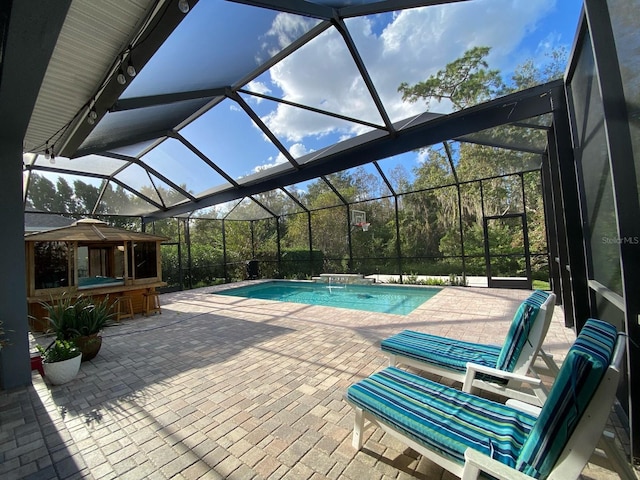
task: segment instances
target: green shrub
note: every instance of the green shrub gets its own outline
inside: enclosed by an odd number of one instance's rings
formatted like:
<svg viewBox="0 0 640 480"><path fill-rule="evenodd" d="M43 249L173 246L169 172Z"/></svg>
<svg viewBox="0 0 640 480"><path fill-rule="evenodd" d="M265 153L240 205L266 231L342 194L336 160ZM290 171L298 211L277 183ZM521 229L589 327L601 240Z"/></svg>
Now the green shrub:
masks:
<svg viewBox="0 0 640 480"><path fill-rule="evenodd" d="M56 340L45 349L41 345L37 345L37 348L41 355L43 361L47 363L54 363L74 358L81 354L81 353L73 341L61 340Z"/></svg>

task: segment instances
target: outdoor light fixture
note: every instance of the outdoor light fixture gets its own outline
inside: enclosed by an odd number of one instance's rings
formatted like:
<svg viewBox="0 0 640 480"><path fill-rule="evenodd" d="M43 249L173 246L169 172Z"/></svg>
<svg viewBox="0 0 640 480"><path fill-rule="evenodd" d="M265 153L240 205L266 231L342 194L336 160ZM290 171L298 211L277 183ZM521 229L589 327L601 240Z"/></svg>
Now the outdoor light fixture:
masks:
<svg viewBox="0 0 640 480"><path fill-rule="evenodd" d="M127 83L127 79L121 67L117 76L117 81L120 85L124 85Z"/></svg>
<svg viewBox="0 0 640 480"><path fill-rule="evenodd" d="M94 125L97 118L98 116L94 106L89 112L87 116L87 121L90 125Z"/></svg>
<svg viewBox="0 0 640 480"><path fill-rule="evenodd" d="M184 14L186 14L189 12L190 8L190 6L187 0L179 0L178 5L179 10Z"/></svg>
<svg viewBox="0 0 640 480"><path fill-rule="evenodd" d="M131 61L129 58L128 63L126 70L127 74L132 78L136 76L137 72L132 62Z"/></svg>
<svg viewBox="0 0 640 480"><path fill-rule="evenodd" d="M49 151L48 147L45 151L45 158L47 158L48 159L50 164L55 164L55 155L52 147L50 151Z"/></svg>

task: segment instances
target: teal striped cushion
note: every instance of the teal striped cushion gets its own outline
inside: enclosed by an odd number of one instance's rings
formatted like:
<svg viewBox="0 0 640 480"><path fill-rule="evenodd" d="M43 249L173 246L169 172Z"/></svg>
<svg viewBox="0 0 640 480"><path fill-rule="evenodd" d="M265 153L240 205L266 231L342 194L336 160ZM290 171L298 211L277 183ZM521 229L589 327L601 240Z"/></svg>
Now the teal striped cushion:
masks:
<svg viewBox="0 0 640 480"><path fill-rule="evenodd" d="M496 363L494 367L500 370L512 372L514 369L525 344L529 338L530 332L538 316L539 309L549 296L548 292L536 291L522 303L518 309L515 315Z"/></svg>
<svg viewBox="0 0 640 480"><path fill-rule="evenodd" d="M531 476L543 479L548 476L600 382L611 361L617 335L616 327L598 320L588 319L573 346L569 351L534 427L524 445L517 462L517 469Z"/></svg>
<svg viewBox="0 0 640 480"><path fill-rule="evenodd" d="M460 463L464 463L464 452L469 446L513 467L523 444L535 421L534 417L507 406L448 387L393 367L389 367L349 387L347 397L351 402L430 449L437 451Z"/></svg>
<svg viewBox="0 0 640 480"><path fill-rule="evenodd" d="M381 342L381 349L390 353L401 355L449 369L464 373L466 369L466 363L469 362L490 367L495 367L500 351L500 347L492 345L486 345L461 341L453 339L409 330L405 330Z"/></svg>
<svg viewBox="0 0 640 480"><path fill-rule="evenodd" d="M504 347L462 341L449 338L409 330L405 330L381 342L381 349L392 354L400 355L462 373L466 372L466 363L470 362L489 367L496 367L502 370L513 371L519 355L527 339L540 307L548 297L548 293L541 291L536 291L522 303L513 320Z"/></svg>

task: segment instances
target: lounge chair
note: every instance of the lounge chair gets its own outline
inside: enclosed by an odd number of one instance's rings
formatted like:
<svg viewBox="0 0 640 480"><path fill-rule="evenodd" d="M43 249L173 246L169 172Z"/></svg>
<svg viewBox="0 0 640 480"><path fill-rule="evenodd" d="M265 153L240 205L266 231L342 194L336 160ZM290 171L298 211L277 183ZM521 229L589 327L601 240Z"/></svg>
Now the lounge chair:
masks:
<svg viewBox="0 0 640 480"><path fill-rule="evenodd" d="M536 415L519 408L522 402L510 400L505 405L446 386L394 367L389 367L349 387L345 396L356 412L352 445L360 451L365 427L376 425L445 469L465 480L478 478L482 472L500 479L577 479L600 441L607 453L616 451L602 434L615 397L625 345L624 337L618 336L615 327L602 321L589 319L568 354L550 391L548 399ZM623 468L616 464L623 456L599 459L610 461L624 479L636 478L628 465Z"/></svg>
<svg viewBox="0 0 640 480"><path fill-rule="evenodd" d="M503 346L474 343L408 330L403 331L382 341L381 348L389 357L389 366L403 364L456 381L463 383L463 390L470 391L475 388L489 391L536 405L542 405L548 394L533 365L537 357L543 359L552 376L557 375L557 368L550 356L542 351L541 346L550 325L556 298L555 294L541 291L536 291L520 305L514 317Z"/></svg>

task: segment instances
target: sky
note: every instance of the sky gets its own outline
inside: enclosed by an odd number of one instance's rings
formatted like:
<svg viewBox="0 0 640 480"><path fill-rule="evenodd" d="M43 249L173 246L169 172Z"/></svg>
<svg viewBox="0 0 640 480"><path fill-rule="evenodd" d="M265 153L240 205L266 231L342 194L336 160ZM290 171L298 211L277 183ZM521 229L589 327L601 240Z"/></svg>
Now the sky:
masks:
<svg viewBox="0 0 640 480"><path fill-rule="evenodd" d="M424 80L474 46L488 46L492 49L487 59L491 68L500 70L507 81L517 66L531 58L539 65L544 63L547 54L559 47L571 49L582 4L581 0L474 0L345 20L346 25L391 120L398 121L428 110L448 114L451 105L436 102L411 104L403 101L397 89L401 82L412 84ZM177 87L186 90L234 85L250 70L317 24L318 20L217 0L200 1L154 57L134 79L123 94L123 98L170 92ZM377 125L384 124L339 31L332 27L244 86L246 90L329 111ZM181 134L234 178L238 179L287 161L235 101L227 99L182 129ZM242 94L242 98L254 110L292 156L296 159L342 140L372 130L371 126L342 120L248 95ZM141 159L198 195L224 183L224 179L213 172L195 155L175 140L169 140ZM424 159L419 153L411 152L380 163L386 172L400 163L409 171ZM120 174L122 180L144 185L136 168Z"/></svg>

